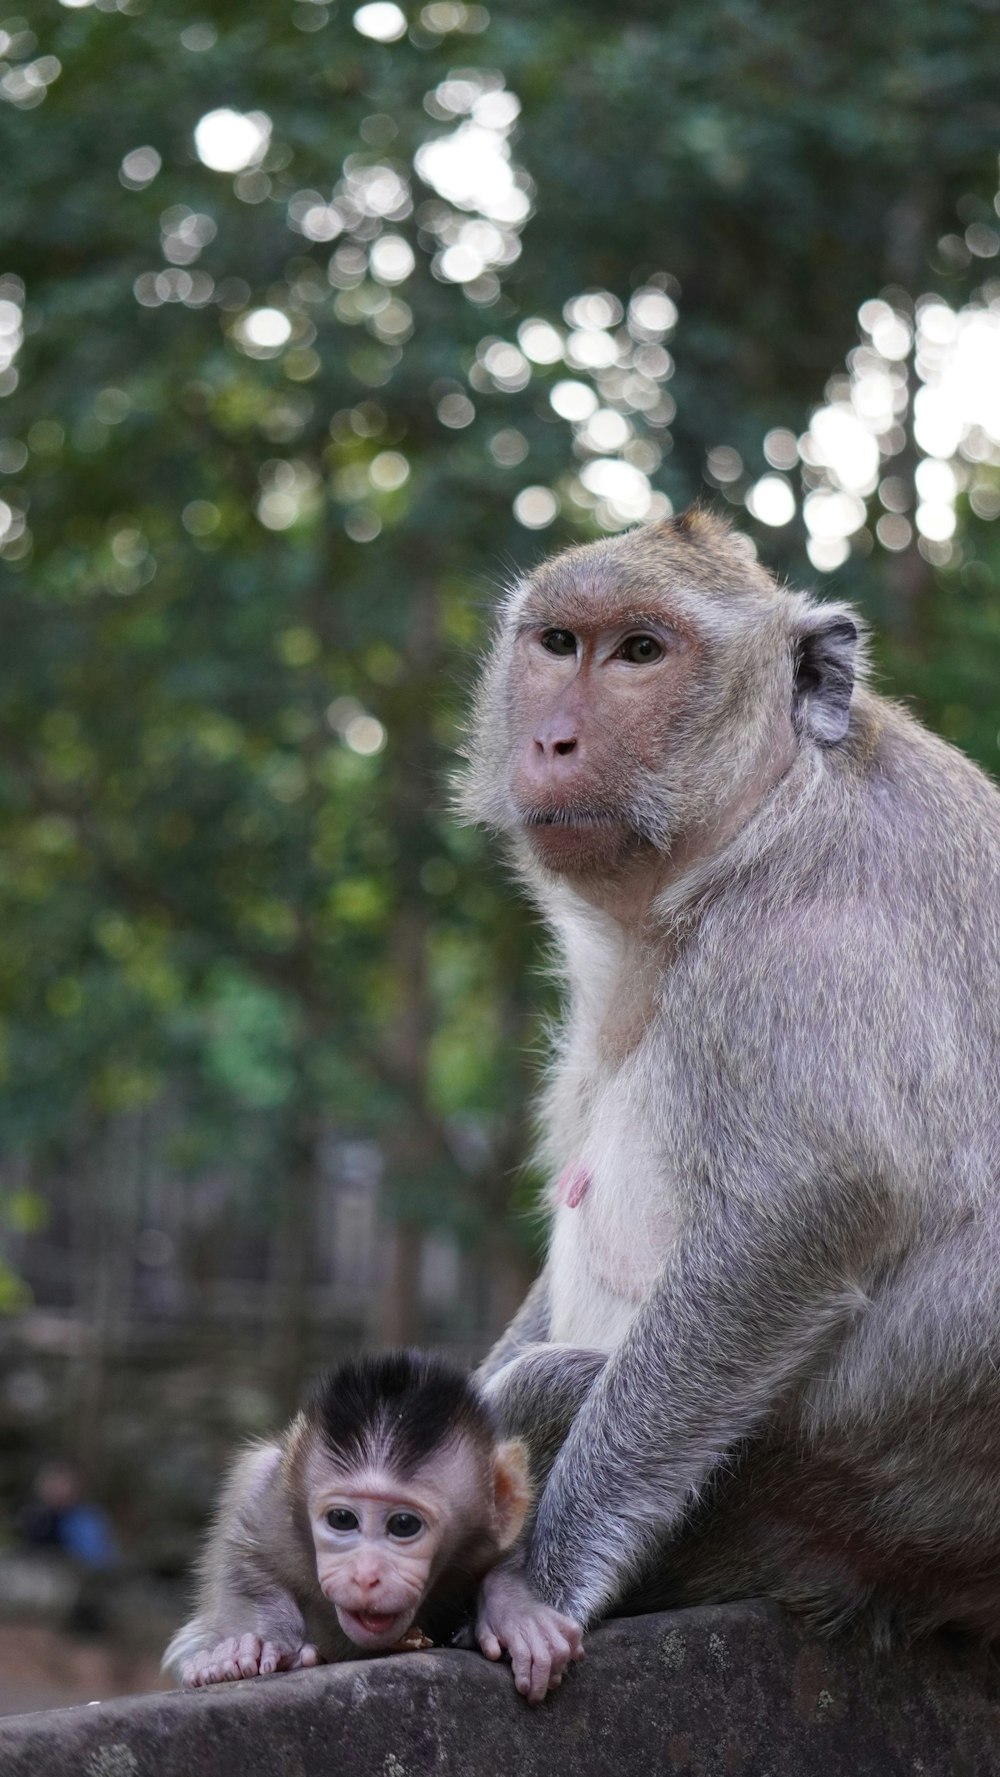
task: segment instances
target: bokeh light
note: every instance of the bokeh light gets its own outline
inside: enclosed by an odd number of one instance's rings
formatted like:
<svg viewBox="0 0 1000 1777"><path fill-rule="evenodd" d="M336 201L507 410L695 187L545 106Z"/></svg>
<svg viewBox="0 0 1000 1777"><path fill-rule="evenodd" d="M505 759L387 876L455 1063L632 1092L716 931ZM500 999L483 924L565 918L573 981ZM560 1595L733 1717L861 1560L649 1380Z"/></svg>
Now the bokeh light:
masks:
<svg viewBox="0 0 1000 1777"><path fill-rule="evenodd" d="M236 173L258 164L267 152L271 135L271 121L263 112L241 113L229 108L220 108L204 115L195 127L194 140L198 157L206 167L219 172Z"/></svg>
<svg viewBox="0 0 1000 1777"><path fill-rule="evenodd" d="M155 148L147 145L132 150L123 157L119 171L119 181L128 189L137 190L144 189L158 174L162 165L161 156Z"/></svg>
<svg viewBox="0 0 1000 1777"><path fill-rule="evenodd" d="M766 434L763 443L763 452L768 463L775 469L789 471L796 467L798 462L798 446L795 434L786 428L774 428Z"/></svg>
<svg viewBox="0 0 1000 1777"><path fill-rule="evenodd" d="M678 318L678 308L669 295L655 287L639 289L630 300L628 315L630 331L636 339L659 339L676 325Z"/></svg>
<svg viewBox="0 0 1000 1777"><path fill-rule="evenodd" d="M887 512L879 518L876 525L876 535L879 541L884 547L893 552L905 550L911 544L913 536L912 526L905 517L897 513Z"/></svg>
<svg viewBox="0 0 1000 1777"><path fill-rule="evenodd" d="M651 494L648 480L644 473L625 462L606 458L599 458L585 465L580 472L580 480L583 486L606 502L610 513L624 523L642 521L650 516Z"/></svg>
<svg viewBox="0 0 1000 1777"><path fill-rule="evenodd" d="M539 365L550 365L561 361L564 349L563 337L556 328L546 321L533 318L525 321L518 327L518 341L526 357Z"/></svg>
<svg viewBox="0 0 1000 1777"><path fill-rule="evenodd" d="M11 394L17 386L18 378L16 359L23 343L24 331L23 312L25 292L22 280L12 275L0 277L0 396Z"/></svg>
<svg viewBox="0 0 1000 1777"><path fill-rule="evenodd" d="M291 338L292 324L288 316L278 309L265 307L250 311L239 318L233 330L238 342L247 355L260 358L276 356Z"/></svg>
<svg viewBox="0 0 1000 1777"><path fill-rule="evenodd" d="M488 448L493 459L498 465L506 467L515 466L523 461L529 453L529 444L523 433L515 428L503 428L490 439Z"/></svg>
<svg viewBox="0 0 1000 1777"><path fill-rule="evenodd" d="M555 412L562 418L571 422L587 421L597 410L599 403L597 394L590 385L575 380L562 380L554 385L549 394L549 400Z"/></svg>
<svg viewBox="0 0 1000 1777"><path fill-rule="evenodd" d="M361 713L350 718L344 727L343 734L344 741L351 750L360 755L367 756L375 755L384 749L387 738L386 731L382 723L368 713Z"/></svg>
<svg viewBox="0 0 1000 1777"><path fill-rule="evenodd" d="M415 166L422 179L452 205L465 211L477 211L491 220L516 228L523 224L530 212L530 200L512 168L505 129L466 120L450 134L423 144L416 152Z"/></svg>
<svg viewBox="0 0 1000 1777"><path fill-rule="evenodd" d="M407 21L404 12L390 0L370 0L369 4L364 5L354 12L353 19L354 28L362 35L379 42L387 43L396 41L406 35Z"/></svg>
<svg viewBox="0 0 1000 1777"><path fill-rule="evenodd" d="M632 437L632 427L624 415L610 408L599 408L590 418L578 435L579 442L585 448L600 454L611 454L620 450Z"/></svg>
<svg viewBox="0 0 1000 1777"><path fill-rule="evenodd" d="M445 394L437 405L437 415L442 424L452 429L462 429L471 424L475 417L475 407L469 398L463 394L456 392Z"/></svg>
<svg viewBox="0 0 1000 1777"><path fill-rule="evenodd" d="M743 460L739 453L731 446L721 445L708 450L706 461L706 466L711 479L722 485L738 481L743 472Z"/></svg>
<svg viewBox="0 0 1000 1777"><path fill-rule="evenodd" d="M259 473L260 491L254 507L257 518L265 528L275 531L284 531L317 512L320 505L318 477L312 465L301 459L292 460L272 459L263 464Z"/></svg>
<svg viewBox="0 0 1000 1777"><path fill-rule="evenodd" d="M795 515L796 505L794 494L788 482L780 475L765 475L749 491L746 498L746 504L753 517L772 527L781 527L789 523Z"/></svg>
<svg viewBox="0 0 1000 1777"><path fill-rule="evenodd" d="M415 265L415 256L408 242L399 234L384 234L374 242L370 250L369 261L373 277L379 282L391 285L405 281L413 272Z"/></svg>
<svg viewBox="0 0 1000 1777"><path fill-rule="evenodd" d="M559 513L558 500L550 488L536 485L527 487L520 491L513 504L514 514L520 524L530 529L541 529L551 524Z"/></svg>
<svg viewBox="0 0 1000 1777"><path fill-rule="evenodd" d="M874 522L875 539L891 553L907 548L915 540L930 561L944 562L956 529L955 497L967 488L974 512L985 483L969 473L968 465L1000 466L1000 301L993 286L958 310L936 294L918 298L911 318L882 296L862 303L858 316L863 342L848 355L847 372L830 379L827 402L815 411L798 447L806 493L803 511L809 534L808 549L814 565L828 572L843 565L854 537L869 548L866 501L876 492L882 510ZM883 473L888 463L903 450L909 436L923 454L913 473L917 499L912 520L905 515L912 501L905 477ZM770 433L764 445L768 460L791 468L787 435Z"/></svg>
<svg viewBox="0 0 1000 1777"><path fill-rule="evenodd" d="M424 29L435 34L443 35L454 32L479 33L486 29L489 23L489 13L485 7L477 4L467 5L458 0L432 0L432 3L423 7L420 14L420 22Z"/></svg>
<svg viewBox="0 0 1000 1777"><path fill-rule="evenodd" d="M394 491L403 486L409 477L410 467L406 457L396 450L380 452L373 460L369 467L369 476L372 483L378 488L385 491Z"/></svg>

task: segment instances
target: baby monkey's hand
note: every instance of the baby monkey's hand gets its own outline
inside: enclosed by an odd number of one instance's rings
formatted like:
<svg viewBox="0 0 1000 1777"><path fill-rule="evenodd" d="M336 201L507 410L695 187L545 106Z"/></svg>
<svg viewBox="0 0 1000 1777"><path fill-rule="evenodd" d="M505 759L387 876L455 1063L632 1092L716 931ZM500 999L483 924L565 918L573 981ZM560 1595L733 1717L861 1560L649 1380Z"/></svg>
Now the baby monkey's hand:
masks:
<svg viewBox="0 0 1000 1777"><path fill-rule="evenodd" d="M570 1663L583 1659L583 1631L579 1624L536 1599L518 1571L500 1565L485 1576L480 1589L475 1636L485 1657L498 1661L506 1651L510 1656L517 1690L531 1703L543 1701L548 1691L557 1687Z"/></svg>
<svg viewBox="0 0 1000 1777"><path fill-rule="evenodd" d="M212 1684L314 1666L320 1663L317 1649L309 1643L294 1649L284 1648L252 1632L242 1636L228 1638L194 1656L184 1664L180 1676L184 1688L198 1688Z"/></svg>

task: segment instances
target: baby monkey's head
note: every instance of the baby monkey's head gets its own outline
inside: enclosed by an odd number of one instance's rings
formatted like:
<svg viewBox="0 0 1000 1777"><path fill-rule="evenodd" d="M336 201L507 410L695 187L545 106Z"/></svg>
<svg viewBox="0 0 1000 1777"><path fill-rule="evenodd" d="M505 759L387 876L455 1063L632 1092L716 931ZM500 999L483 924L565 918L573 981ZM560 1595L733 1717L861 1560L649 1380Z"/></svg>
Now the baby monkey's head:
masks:
<svg viewBox="0 0 1000 1777"><path fill-rule="evenodd" d="M369 1653L392 1649L413 1625L426 1598L480 1578L517 1539L532 1501L526 1454L522 1444L501 1441L489 1410L473 1381L451 1362L419 1352L396 1351L355 1357L321 1377L295 1429L290 1451L300 1518L307 1520L319 1584L350 1641Z"/></svg>

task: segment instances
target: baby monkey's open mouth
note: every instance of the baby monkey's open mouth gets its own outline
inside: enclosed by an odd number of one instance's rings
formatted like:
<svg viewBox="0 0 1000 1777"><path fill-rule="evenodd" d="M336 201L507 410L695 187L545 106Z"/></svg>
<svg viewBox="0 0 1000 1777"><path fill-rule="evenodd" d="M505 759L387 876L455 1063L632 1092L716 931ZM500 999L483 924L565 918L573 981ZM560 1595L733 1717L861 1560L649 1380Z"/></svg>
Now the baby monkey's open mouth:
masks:
<svg viewBox="0 0 1000 1777"><path fill-rule="evenodd" d="M363 1646L383 1641L388 1637L392 1643L401 1638L409 1626L410 1616L409 1611L380 1612L373 1610L350 1611L343 1608L340 1613L343 1629L356 1644Z"/></svg>

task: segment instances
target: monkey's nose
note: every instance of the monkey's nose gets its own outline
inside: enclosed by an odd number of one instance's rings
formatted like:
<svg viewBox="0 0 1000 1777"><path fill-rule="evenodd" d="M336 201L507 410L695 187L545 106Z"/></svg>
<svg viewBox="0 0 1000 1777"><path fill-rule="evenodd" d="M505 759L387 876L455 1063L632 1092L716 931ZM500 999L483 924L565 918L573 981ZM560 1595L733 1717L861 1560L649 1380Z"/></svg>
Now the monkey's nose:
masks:
<svg viewBox="0 0 1000 1777"><path fill-rule="evenodd" d="M377 1589L381 1582L381 1577L377 1568L355 1570L353 1577L359 1591L372 1592Z"/></svg>
<svg viewBox="0 0 1000 1777"><path fill-rule="evenodd" d="M537 738L534 743L536 751L541 757L556 757L565 756L575 751L578 744L576 738L570 738L556 741L548 746Z"/></svg>
<svg viewBox="0 0 1000 1777"><path fill-rule="evenodd" d="M538 762L567 756L578 750L579 738L575 731L577 725L564 714L550 717L537 727L533 740L533 751Z"/></svg>

